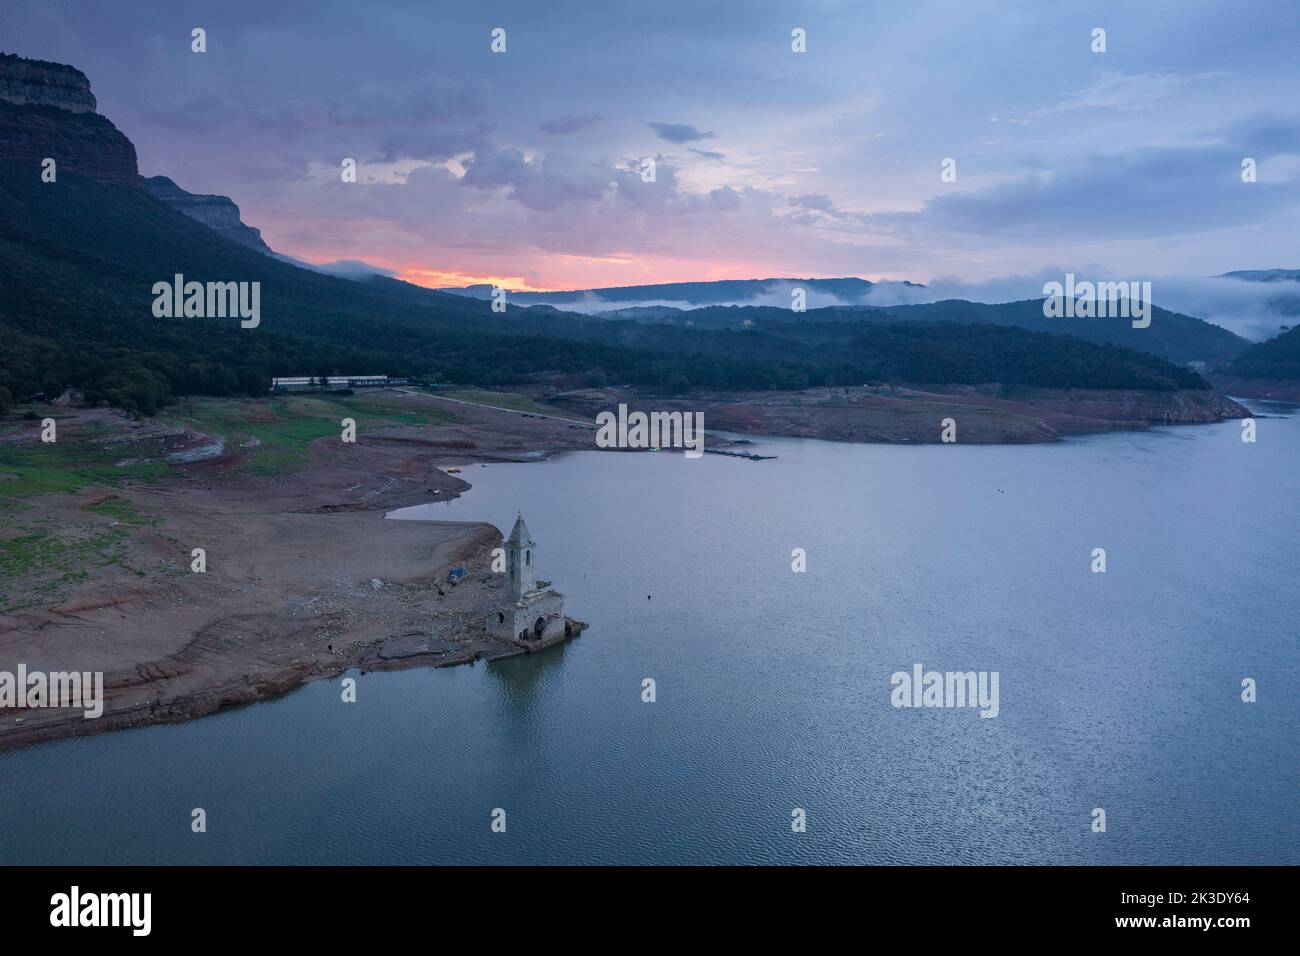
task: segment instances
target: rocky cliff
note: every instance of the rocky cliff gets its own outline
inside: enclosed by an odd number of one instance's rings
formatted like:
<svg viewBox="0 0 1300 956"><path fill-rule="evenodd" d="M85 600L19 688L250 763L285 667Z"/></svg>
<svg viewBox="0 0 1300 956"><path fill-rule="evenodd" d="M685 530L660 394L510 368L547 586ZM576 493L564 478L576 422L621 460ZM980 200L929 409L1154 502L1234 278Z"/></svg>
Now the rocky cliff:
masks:
<svg viewBox="0 0 1300 956"><path fill-rule="evenodd" d="M18 105L30 104L56 106L75 113L95 112L97 104L85 74L71 66L44 61L27 59L11 54L0 54L0 99Z"/></svg>
<svg viewBox="0 0 1300 956"><path fill-rule="evenodd" d="M155 198L234 241L265 254L274 255L257 230L242 223L237 205L226 196L190 194L166 176L139 177L135 147L108 119L96 112L97 103L85 74L71 66L0 53L0 160L13 163L39 177L45 158L55 159L57 174L78 174L106 183L139 187Z"/></svg>
<svg viewBox="0 0 1300 956"><path fill-rule="evenodd" d="M40 176L44 158L55 159L58 174L73 173L111 184L135 185L138 178L135 147L109 120L95 112L96 102L85 74L70 66L0 54L0 158L30 168L31 176Z"/></svg>
<svg viewBox="0 0 1300 956"><path fill-rule="evenodd" d="M140 184L146 192L180 212L204 224L225 237L264 254L273 255L272 251L261 238L260 230L242 223L239 208L230 198L218 195L193 194L183 189L165 175L140 179Z"/></svg>

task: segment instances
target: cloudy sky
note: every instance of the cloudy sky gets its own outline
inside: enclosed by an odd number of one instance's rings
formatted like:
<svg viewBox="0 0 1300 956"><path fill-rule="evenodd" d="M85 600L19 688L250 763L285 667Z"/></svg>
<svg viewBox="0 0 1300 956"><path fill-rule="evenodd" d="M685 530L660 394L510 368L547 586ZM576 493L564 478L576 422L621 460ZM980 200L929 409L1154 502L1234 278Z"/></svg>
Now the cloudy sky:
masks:
<svg viewBox="0 0 1300 956"><path fill-rule="evenodd" d="M1229 270L1300 266L1300 2L1275 2L832 2L430 2L29 2L0 1L0 48L76 65L89 76L101 110L137 144L143 174L167 174L188 190L231 195L274 249L309 261L364 260L409 280L435 286L491 281L517 288L570 288L718 278L854 275L1035 294L1040 277L1070 271L1137 278L1209 276ZM344 183L338 171L345 156L358 160L359 183ZM206 28L208 52L191 53L190 31ZM1258 182L1242 183L1241 161L1256 159ZM791 52L793 29L806 30L807 53ZM492 53L490 33L506 30L506 53ZM941 162L956 159L956 182L941 182ZM642 182L644 157L656 158L656 182ZM1106 53L1092 52L1092 30L1106 30Z"/></svg>

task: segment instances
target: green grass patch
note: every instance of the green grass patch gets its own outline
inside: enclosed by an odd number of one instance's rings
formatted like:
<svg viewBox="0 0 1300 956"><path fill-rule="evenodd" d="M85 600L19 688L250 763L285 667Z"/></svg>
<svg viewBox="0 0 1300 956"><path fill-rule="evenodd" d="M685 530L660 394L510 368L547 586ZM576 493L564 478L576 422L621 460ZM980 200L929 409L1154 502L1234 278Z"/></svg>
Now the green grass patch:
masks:
<svg viewBox="0 0 1300 956"><path fill-rule="evenodd" d="M244 452L247 458L235 471L259 475L290 474L307 466L309 447L316 439L341 436L341 419L354 418L361 436L376 429L403 426L422 427L456 421L454 413L433 406L412 407L389 396L359 394L350 396L290 395L266 399L189 398L169 407L160 418L168 424L223 438L232 452ZM0 441L0 511L8 510L24 498L52 493L76 493L97 485L116 487L127 481L163 479L172 470L165 460L166 451L153 442L97 442L118 430L106 422L66 421L60 417L56 443ZM39 433L14 413L0 423L0 436L22 431Z"/></svg>
<svg viewBox="0 0 1300 956"><path fill-rule="evenodd" d="M60 492L75 493L98 484L116 485L129 480L147 480L159 478L167 473L167 466L160 462L136 462L119 466L118 462L129 461L133 456L129 447L100 445L83 440L81 436L66 436L53 443L0 444L0 501Z"/></svg>
<svg viewBox="0 0 1300 956"><path fill-rule="evenodd" d="M184 401L168 410L165 416L168 423L223 437L231 450L245 450L249 456L238 470L251 474L274 475L291 473L307 465L309 446L318 438L340 437L344 418L354 418L361 436L366 430L404 425L420 427L454 421L454 415L434 408L410 409L365 396L288 395L256 400L198 399Z"/></svg>
<svg viewBox="0 0 1300 956"><path fill-rule="evenodd" d="M42 526L20 528L21 533L0 539L0 581L22 582L12 594L6 589L0 592L0 613L9 613L42 603L42 598L70 585L86 580L96 570L116 564L137 575L145 573L127 563L131 533L123 527L95 529L89 532L65 531L57 534Z"/></svg>

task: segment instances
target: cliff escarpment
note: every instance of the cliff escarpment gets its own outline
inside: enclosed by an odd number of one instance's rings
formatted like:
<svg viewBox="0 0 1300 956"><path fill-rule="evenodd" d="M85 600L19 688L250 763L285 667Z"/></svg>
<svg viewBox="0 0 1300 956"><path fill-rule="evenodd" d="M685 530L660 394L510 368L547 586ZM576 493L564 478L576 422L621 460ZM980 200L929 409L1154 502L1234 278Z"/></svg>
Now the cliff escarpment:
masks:
<svg viewBox="0 0 1300 956"><path fill-rule="evenodd" d="M42 105L55 106L75 113L96 112L97 104L86 75L72 66L25 58L12 54L0 54L0 100L18 105Z"/></svg>
<svg viewBox="0 0 1300 956"><path fill-rule="evenodd" d="M269 256L274 254L261 238L260 231L241 222L239 207L228 197L190 193L165 176L139 177L135 145L108 119L96 112L97 102L86 75L75 67L0 53L0 158L30 170L32 176L40 176L45 159L54 159L57 173L80 175L108 184L137 187L160 201L231 240Z"/></svg>
<svg viewBox="0 0 1300 956"><path fill-rule="evenodd" d="M0 54L0 156L19 164L29 164L33 176L40 176L43 159L54 159L58 173L73 173L114 185L135 185L138 173L135 146L109 120L95 112L96 102L85 74L70 66Z"/></svg>
<svg viewBox="0 0 1300 956"><path fill-rule="evenodd" d="M239 207L228 197L219 195L196 194L186 191L165 175L140 179L140 186L152 196L176 210L202 223L222 235L251 249L269 255L274 253L262 239L260 230L242 223Z"/></svg>

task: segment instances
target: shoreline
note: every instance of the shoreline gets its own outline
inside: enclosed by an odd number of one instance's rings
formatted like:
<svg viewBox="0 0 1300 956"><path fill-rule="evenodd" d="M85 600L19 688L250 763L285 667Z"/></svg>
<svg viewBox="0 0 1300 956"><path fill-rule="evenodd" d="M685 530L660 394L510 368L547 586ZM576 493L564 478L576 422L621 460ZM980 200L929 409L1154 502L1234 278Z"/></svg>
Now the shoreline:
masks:
<svg viewBox="0 0 1300 956"><path fill-rule="evenodd" d="M352 447L323 436L306 443L301 470L265 475L256 468L265 449L256 437L216 441L206 432L156 421L130 422L104 409L62 410L61 441L144 451L171 463L162 479L38 496L23 502L37 517L75 545L109 539L112 548L86 552L84 565L55 583L19 581L0 594L0 668L21 661L31 670L104 671L104 713L90 721L77 710L0 711L0 750L152 724L181 722L284 694L310 681L334 679L351 669L385 670L470 664L544 650L488 637L486 620L501 600L502 576L490 571L490 552L502 542L502 530L485 523L385 518L394 509L457 499L473 485L447 468L540 461L565 451L593 450L593 430L573 427L572 419L409 392L364 395L353 402L362 412L390 412L392 420L362 425ZM967 444L1000 435L977 424L1004 422L1006 400L968 389L949 394L908 390L906 395L861 396L861 407L809 392L760 396L762 403L717 402L705 418L716 431L762 431L775 436L854 440L837 434L803 434L809 423L828 416L832 433L844 411L895 415L899 402L910 406L904 426L938 425L937 400L959 419ZM250 400L246 428L255 429L271 409L329 404L333 399ZM189 571L189 555L195 545L204 547L208 564L202 575ZM723 406L751 413L738 424L715 412ZM22 605L29 582L50 597ZM433 422L404 424L411 409L423 410ZM1037 441L1061 440L1036 424L1028 426ZM568 617L566 641L588 626ZM1207 407L1246 410L1222 396ZM447 572L459 564L469 574L452 584ZM204 403L190 402L195 420L203 421ZM759 422L786 426L777 430L752 428Z"/></svg>
<svg viewBox="0 0 1300 956"><path fill-rule="evenodd" d="M285 694L310 681L335 679L347 671L456 666L538 652L582 634L587 624L568 616L564 635L531 645L492 637L486 625L503 598L503 576L490 570L491 551L502 543L502 530L481 522L384 518L393 509L458 498L473 485L443 469L457 465L536 461L581 446L565 425L528 419L522 441L518 412L477 409L423 435L406 426L363 429L352 448L328 438L311 442L306 472L270 477L240 471L248 457L239 442L227 442L220 456L185 462L163 481L30 499L25 506L62 530L76 526L83 539L121 530L128 513L149 516L131 527L126 558L51 593L52 600L0 612L0 668L21 661L32 671L103 671L105 708L100 718L86 719L79 708L0 710L0 750L154 724L176 723ZM95 410L66 424L70 442L101 427L111 415ZM205 547L207 567L202 575L189 571L190 544ZM127 431L156 440L157 424L122 422ZM212 444L198 433L166 439L194 448ZM7 600L23 600L23 588L10 581ZM458 565L469 573L454 584L447 573Z"/></svg>
<svg viewBox="0 0 1300 956"><path fill-rule="evenodd" d="M547 397L552 405L589 418L622 404L639 411L703 411L707 430L857 443L941 444L942 422L951 417L957 424L958 444L1009 445L1057 442L1076 435L1138 430L1165 425L1214 423L1249 415L1248 409L1216 390L1153 392L1126 390L1047 389L1016 386L915 386L820 387L797 392L705 393L688 396L651 396L620 389L583 389Z"/></svg>

